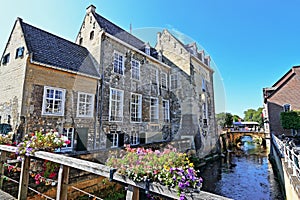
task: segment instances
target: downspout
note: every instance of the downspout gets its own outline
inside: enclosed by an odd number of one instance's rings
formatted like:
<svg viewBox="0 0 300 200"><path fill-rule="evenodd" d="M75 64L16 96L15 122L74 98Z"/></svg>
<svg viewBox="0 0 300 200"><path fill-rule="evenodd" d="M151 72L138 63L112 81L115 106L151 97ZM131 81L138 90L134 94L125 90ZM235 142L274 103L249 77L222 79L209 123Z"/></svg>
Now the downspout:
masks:
<svg viewBox="0 0 300 200"><path fill-rule="evenodd" d="M103 124L102 120L103 112L103 99L104 83L104 62L102 60L104 52L103 50L102 52L102 42L103 42L105 38L104 37L105 32L103 31L101 34L101 38L100 53L100 57L99 62L101 66L101 78L100 82L101 81L100 85L101 89L100 107L99 126L99 145L101 145L101 132L103 129Z"/></svg>
<svg viewBox="0 0 300 200"><path fill-rule="evenodd" d="M96 143L96 135L97 125L97 121L99 110L99 94L100 82L98 79L97 84L96 99L96 112L94 118L95 116L94 129L95 131L94 138L93 142L94 150L97 148ZM100 135L100 132L99 133Z"/></svg>

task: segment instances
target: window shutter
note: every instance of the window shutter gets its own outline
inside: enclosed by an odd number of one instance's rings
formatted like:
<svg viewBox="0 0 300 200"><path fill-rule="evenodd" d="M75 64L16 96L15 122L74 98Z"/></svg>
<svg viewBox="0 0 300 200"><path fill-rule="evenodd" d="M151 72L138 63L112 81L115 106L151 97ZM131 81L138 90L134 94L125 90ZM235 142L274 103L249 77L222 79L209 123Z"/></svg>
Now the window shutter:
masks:
<svg viewBox="0 0 300 200"><path fill-rule="evenodd" d="M114 135L110 134L105 135L107 136L106 145L107 148L110 148L112 145L112 136Z"/></svg>
<svg viewBox="0 0 300 200"><path fill-rule="evenodd" d="M124 145L124 133L119 133L118 136L119 134L118 147L123 147Z"/></svg>
<svg viewBox="0 0 300 200"><path fill-rule="evenodd" d="M140 140L140 144L145 144L146 142L146 137L145 133L141 133L140 135L139 142Z"/></svg>

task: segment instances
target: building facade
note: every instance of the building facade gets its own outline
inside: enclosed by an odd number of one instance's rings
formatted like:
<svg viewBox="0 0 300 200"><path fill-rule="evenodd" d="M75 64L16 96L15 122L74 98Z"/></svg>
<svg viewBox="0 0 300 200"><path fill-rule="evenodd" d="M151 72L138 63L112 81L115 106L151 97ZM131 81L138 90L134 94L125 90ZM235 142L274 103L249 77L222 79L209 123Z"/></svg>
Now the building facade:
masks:
<svg viewBox="0 0 300 200"><path fill-rule="evenodd" d="M294 110L300 110L300 105L299 101L300 95L300 66L294 66L282 77L271 87L263 89L264 101L263 118L264 116L264 129L267 133L271 133L275 135L279 135L284 134L288 136L295 134L290 130L286 130L281 126L280 117L280 113L289 111Z"/></svg>
<svg viewBox="0 0 300 200"><path fill-rule="evenodd" d="M9 121L14 127L18 127L21 115L25 119L26 131L56 129L70 136L73 145L70 150L87 150L120 147L126 144L136 145L185 138L190 138L192 145L197 151L200 158L216 151L219 137L216 131L213 79L214 72L210 66L210 57L205 55L204 51L198 50L196 43L184 44L168 31L164 30L157 35L157 45L153 47L96 13L95 7L91 5L86 9L86 13L74 44L73 43L29 25L19 19L16 23L2 58L2 62L0 71L1 89L7 93L0 96L0 114L2 123ZM23 47L23 58L7 62L7 53L15 51L17 59L18 49ZM49 95L58 93L58 99L47 99ZM11 77L16 77L20 83L16 85L11 81ZM22 44L13 44L17 41L21 42L20 38L24 39ZM60 114L52 114L58 110Z"/></svg>

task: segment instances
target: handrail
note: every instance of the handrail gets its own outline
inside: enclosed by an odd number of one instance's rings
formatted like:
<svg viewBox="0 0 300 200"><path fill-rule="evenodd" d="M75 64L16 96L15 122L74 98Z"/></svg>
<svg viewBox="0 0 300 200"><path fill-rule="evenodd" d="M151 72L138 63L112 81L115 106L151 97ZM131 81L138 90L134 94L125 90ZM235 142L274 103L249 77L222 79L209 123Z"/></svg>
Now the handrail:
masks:
<svg viewBox="0 0 300 200"><path fill-rule="evenodd" d="M300 157L299 150L300 152L300 147L295 147L290 145L289 142L290 141L283 141L281 140L277 137L273 135L272 134L272 139L273 143L277 149L281 154L281 155L284 159L284 160L287 164L289 168L291 168L293 173L292 175L297 177L300 182Z"/></svg>
<svg viewBox="0 0 300 200"><path fill-rule="evenodd" d="M67 195L68 174L70 167L92 173L103 177L110 178L110 167L100 164L76 158L70 157L66 155L42 151L36 151L32 157L34 157L50 161L61 165L59 172L58 182L57 189L57 195L56 199L66 199ZM22 168L20 180L19 191L19 195L18 199L27 199L28 180L25 179L28 178L28 173L26 175L26 170L28 172L29 166L29 162L30 158L26 156L22 163ZM149 191L167 197L174 199L180 199L177 195L177 191L175 189L167 187L157 183L150 183L149 187ZM116 173L113 176L113 180L127 185L134 188L134 192L138 192L138 188L145 189L145 183L141 182L135 182L126 177ZM225 200L229 198L216 195L203 191L199 193L194 192L185 194L187 199L223 199ZM4 152L16 152L17 147L4 145L0 145L1 155L3 151ZM138 195L133 196L133 198L137 199ZM130 192L128 189L127 196Z"/></svg>

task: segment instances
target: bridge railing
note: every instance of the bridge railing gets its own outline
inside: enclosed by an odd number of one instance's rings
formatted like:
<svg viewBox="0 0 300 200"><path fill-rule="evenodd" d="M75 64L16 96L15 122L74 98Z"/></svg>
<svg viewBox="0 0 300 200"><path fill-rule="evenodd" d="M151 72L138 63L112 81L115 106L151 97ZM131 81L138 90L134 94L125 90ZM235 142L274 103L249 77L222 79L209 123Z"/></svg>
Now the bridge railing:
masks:
<svg viewBox="0 0 300 200"><path fill-rule="evenodd" d="M272 136L273 143L277 149L281 154L281 155L284 159L284 160L287 164L289 168L291 168L293 173L292 175L297 177L300 182L300 147L296 147L291 144L289 140L281 140L277 137L273 135Z"/></svg>
<svg viewBox="0 0 300 200"><path fill-rule="evenodd" d="M68 188L73 186L69 186L69 174L70 168L74 168L100 176L108 178L111 180L115 181L127 186L126 200L139 200L139 193L140 189L144 190L145 189L154 194L172 199L179 199L177 192L175 189L167 187L157 183L152 183L146 184L142 182L135 182L131 180L126 177L113 172L109 167L104 165L80 159L66 156L62 154L58 154L42 151L38 151L34 153L34 156L25 156L22 161L21 168L21 172L19 181L18 196L18 200L25 200L27 199L29 184L29 180L30 160L38 158L38 159L47 160L59 164L60 166L58 173L58 176L56 192L56 200L64 200L68 199ZM0 150L1 154L0 159L0 190L3 186L3 182L5 178L4 174L4 170L5 164L7 160L7 153L12 151L12 153L16 152L16 147L4 145L0 145ZM199 193L193 192L188 193L185 195L187 199L206 199L227 200L228 198L216 195L203 191ZM53 199L43 195L44 194L39 194L49 199ZM92 195L96 199L101 199L96 197Z"/></svg>

